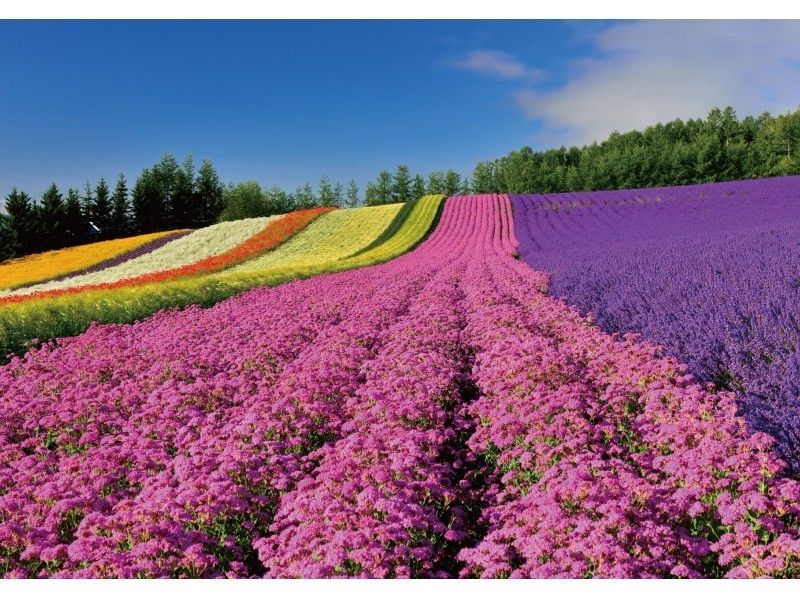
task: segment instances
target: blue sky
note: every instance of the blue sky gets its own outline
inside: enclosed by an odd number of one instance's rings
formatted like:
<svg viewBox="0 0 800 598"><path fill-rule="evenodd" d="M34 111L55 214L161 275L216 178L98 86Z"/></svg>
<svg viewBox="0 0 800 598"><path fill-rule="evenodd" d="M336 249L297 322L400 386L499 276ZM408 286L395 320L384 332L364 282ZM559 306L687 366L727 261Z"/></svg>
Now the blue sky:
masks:
<svg viewBox="0 0 800 598"><path fill-rule="evenodd" d="M64 188L124 172L131 179L166 152L212 158L224 182L251 179L290 188L324 174L344 182L354 177L361 186L379 170L405 161L416 172L452 167L467 174L478 160L494 158L527 144L542 148L603 138L610 130L639 127L659 119L702 116L713 103L732 104L743 113L784 110L800 104L800 28L797 23L473 21L329 22L247 21L3 22L0 32L0 195L15 185L38 197L51 181Z"/></svg>

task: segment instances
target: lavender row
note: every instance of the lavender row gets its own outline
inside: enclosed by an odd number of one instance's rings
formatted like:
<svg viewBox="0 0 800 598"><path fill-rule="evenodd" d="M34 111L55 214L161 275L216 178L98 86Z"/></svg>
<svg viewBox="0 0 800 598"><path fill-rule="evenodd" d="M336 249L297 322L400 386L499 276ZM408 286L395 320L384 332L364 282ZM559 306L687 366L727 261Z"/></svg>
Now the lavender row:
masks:
<svg viewBox="0 0 800 598"><path fill-rule="evenodd" d="M528 264L551 274L550 293L595 316L598 324L608 332L637 332L687 364L698 379L737 393L740 407L751 429L770 433L777 441L777 450L795 472L800 467L800 253L800 177L646 190L513 197L521 254Z"/></svg>

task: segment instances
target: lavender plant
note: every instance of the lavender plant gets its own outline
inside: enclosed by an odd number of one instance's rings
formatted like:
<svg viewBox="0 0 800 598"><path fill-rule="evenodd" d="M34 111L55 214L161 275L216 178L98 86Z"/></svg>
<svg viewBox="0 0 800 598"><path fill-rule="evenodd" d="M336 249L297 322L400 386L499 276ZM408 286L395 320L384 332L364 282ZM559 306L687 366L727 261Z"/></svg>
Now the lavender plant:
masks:
<svg viewBox="0 0 800 598"><path fill-rule="evenodd" d="M777 449L794 471L800 471L800 176L759 180L654 189L512 197L521 257L532 267L550 273L550 293L595 316L597 323L607 332L635 332L682 360L699 379L738 393L738 405L752 429L768 433L777 439Z"/></svg>

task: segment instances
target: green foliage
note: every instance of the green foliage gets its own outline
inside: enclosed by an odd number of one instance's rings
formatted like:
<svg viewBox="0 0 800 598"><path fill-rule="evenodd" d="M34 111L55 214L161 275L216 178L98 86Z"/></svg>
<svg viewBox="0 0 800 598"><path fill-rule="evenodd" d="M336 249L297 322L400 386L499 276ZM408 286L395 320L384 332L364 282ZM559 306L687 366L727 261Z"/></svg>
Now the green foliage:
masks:
<svg viewBox="0 0 800 598"><path fill-rule="evenodd" d="M187 228L192 226L196 209L195 202L195 174L193 161L191 155L186 156L183 166L174 172L172 183L172 191L170 199L171 226L177 228Z"/></svg>
<svg viewBox="0 0 800 598"><path fill-rule="evenodd" d="M418 174L414 178L411 187L411 195L412 199L420 198L426 194L425 183L423 178Z"/></svg>
<svg viewBox="0 0 800 598"><path fill-rule="evenodd" d="M366 205L371 206L392 203L392 187L393 181L391 173L387 170L383 170L379 172L376 183L368 183L366 194Z"/></svg>
<svg viewBox="0 0 800 598"><path fill-rule="evenodd" d="M4 215L0 213L0 264L15 256L18 248L17 238L13 229L10 225L10 219Z"/></svg>
<svg viewBox="0 0 800 598"><path fill-rule="evenodd" d="M311 208L317 205L318 201L310 184L306 183L300 186L295 190L294 197L294 202L297 209L304 209Z"/></svg>
<svg viewBox="0 0 800 598"><path fill-rule="evenodd" d="M58 247L65 234L65 205L61 194L54 182L45 192L42 197L42 203L39 212L40 217L38 222L40 243L40 248L46 250Z"/></svg>
<svg viewBox="0 0 800 598"><path fill-rule="evenodd" d="M346 195L345 206L349 208L357 207L360 203L359 196L359 190L355 180L350 180L346 191Z"/></svg>
<svg viewBox="0 0 800 598"><path fill-rule="evenodd" d="M196 208L192 224L197 227L207 226L217 221L224 207L223 198L223 187L211 161L205 158L201 163L197 178L195 189L195 202Z"/></svg>
<svg viewBox="0 0 800 598"><path fill-rule="evenodd" d="M74 188L70 188L67 194L67 198L64 205L64 237L63 241L65 246L73 245L77 245L83 242L85 238L87 224L82 209L79 191Z"/></svg>
<svg viewBox="0 0 800 598"><path fill-rule="evenodd" d="M159 184L158 175L150 169L144 168L137 179L132 190L132 203L134 226L135 230L140 233L146 233L163 230L165 223L166 202Z"/></svg>
<svg viewBox="0 0 800 598"><path fill-rule="evenodd" d="M579 147L561 148L535 152L528 146L495 160L480 163L474 168L472 188L475 192L512 193L539 193L678 185L796 174L800 173L800 109L775 117L768 113L739 120L734 110L713 108L705 119L677 120L622 134L614 132L603 142Z"/></svg>
<svg viewBox="0 0 800 598"><path fill-rule="evenodd" d="M411 189L411 177L409 167L404 164L398 165L392 180L391 189L391 194L392 202L405 202L412 198Z"/></svg>
<svg viewBox="0 0 800 598"><path fill-rule="evenodd" d="M341 201L341 197L337 197L333 187L329 179L326 175L323 175L320 180L318 188L318 203L322 206L339 207ZM341 187L339 190L339 195L341 195Z"/></svg>
<svg viewBox="0 0 800 598"><path fill-rule="evenodd" d="M109 237L108 229L111 223L112 217L112 207L110 191L105 179L102 176L95 187L93 200L90 206L90 219L101 231L102 237L105 238Z"/></svg>
<svg viewBox="0 0 800 598"><path fill-rule="evenodd" d="M271 215L264 193L259 183L251 180L226 187L223 191L222 200L224 207L219 217L219 221L227 221L267 216Z"/></svg>
<svg viewBox="0 0 800 598"><path fill-rule="evenodd" d="M38 217L36 207L29 195L14 187L5 200L5 207L7 214L7 224L16 239L16 245L19 256L38 250L38 240L36 233L38 226Z"/></svg>
<svg viewBox="0 0 800 598"><path fill-rule="evenodd" d="M445 173L440 170L435 170L428 175L426 190L427 194L445 194L446 188Z"/></svg>
<svg viewBox="0 0 800 598"><path fill-rule="evenodd" d="M120 172L111 200L111 212L110 227L114 233L119 234L127 232L130 226L130 205L128 195L127 182L124 174Z"/></svg>

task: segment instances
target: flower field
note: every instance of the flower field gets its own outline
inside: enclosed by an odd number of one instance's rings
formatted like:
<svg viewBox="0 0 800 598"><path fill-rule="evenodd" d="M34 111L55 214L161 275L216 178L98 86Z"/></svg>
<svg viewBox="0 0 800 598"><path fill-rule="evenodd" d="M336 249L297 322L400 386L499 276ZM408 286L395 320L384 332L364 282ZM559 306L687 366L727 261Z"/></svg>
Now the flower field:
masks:
<svg viewBox="0 0 800 598"><path fill-rule="evenodd" d="M10 289L67 276L98 265L105 266L107 261L123 258L130 252L146 248L152 243L168 238L178 237L176 232L160 232L66 248L19 258L0 265L0 289Z"/></svg>
<svg viewBox="0 0 800 598"><path fill-rule="evenodd" d="M792 577L800 575L800 484L787 476L768 434L750 432L731 392L715 392L700 384L675 357L660 357L653 345L607 334L565 302L547 295L548 275L513 258L518 250L527 258L526 241L519 247L508 195L449 197L433 232L426 237L443 199L432 195L408 208L391 235L335 267L365 266L238 294L207 309L166 310L135 324L92 325L85 334L38 346L0 368L0 573L9 577ZM172 287L135 287L144 300ZM214 280L248 280L215 274ZM187 289L185 299L203 294Z"/></svg>
<svg viewBox="0 0 800 598"><path fill-rule="evenodd" d="M551 272L551 293L596 316L597 322L606 331L639 333L688 365L689 371L702 380L737 393L739 406L752 429L766 432L776 438L779 453L797 473L800 469L800 262L800 176L761 180L657 189L513 197L521 256L534 268Z"/></svg>
<svg viewBox="0 0 800 598"><path fill-rule="evenodd" d="M231 222L225 222L196 230L190 234L177 239L143 255L116 265L74 277L30 286L17 290L0 293L0 297L7 296L39 295L52 291L67 289L77 289L110 283L183 267L224 253L247 241L280 217L275 216L268 218L255 218Z"/></svg>
<svg viewBox="0 0 800 598"><path fill-rule="evenodd" d="M409 250L418 244L435 224L444 198L439 194L408 202L389 224L390 235L381 235L369 245L352 256L336 261L322 259L316 263L267 270L233 274L223 269L277 247L301 231L327 209L304 210L281 217L245 243L224 254L180 268L75 291L66 289L48 291L42 295L0 297L0 355L22 350L34 339L49 339L82 333L93 322L132 322L166 308L196 304L210 306L239 292L259 286L273 286L297 278L304 278L322 273L346 270L387 261Z"/></svg>

